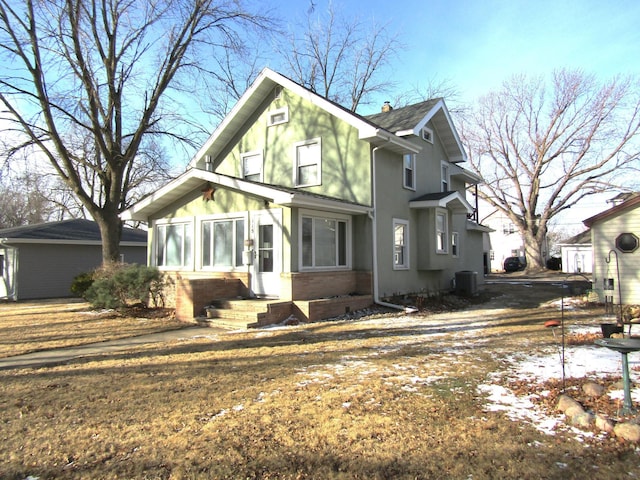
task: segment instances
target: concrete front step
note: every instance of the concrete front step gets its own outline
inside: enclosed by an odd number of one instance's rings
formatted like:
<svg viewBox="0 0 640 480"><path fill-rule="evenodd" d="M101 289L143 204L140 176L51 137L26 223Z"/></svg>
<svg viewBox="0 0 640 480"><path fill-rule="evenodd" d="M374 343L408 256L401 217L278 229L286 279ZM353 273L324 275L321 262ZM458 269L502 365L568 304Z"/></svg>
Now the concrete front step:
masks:
<svg viewBox="0 0 640 480"><path fill-rule="evenodd" d="M218 299L211 305L215 308L210 311L207 318L199 322L212 326L219 326L237 328L248 328L258 326L261 318L268 314L269 310L269 305L273 303L281 303L277 300L253 299Z"/></svg>

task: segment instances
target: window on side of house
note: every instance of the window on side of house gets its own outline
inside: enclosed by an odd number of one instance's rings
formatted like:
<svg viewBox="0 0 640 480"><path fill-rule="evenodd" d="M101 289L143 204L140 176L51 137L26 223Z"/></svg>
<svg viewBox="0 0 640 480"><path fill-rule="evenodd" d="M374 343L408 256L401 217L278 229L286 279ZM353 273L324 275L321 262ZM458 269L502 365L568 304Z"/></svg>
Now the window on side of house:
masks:
<svg viewBox="0 0 640 480"><path fill-rule="evenodd" d="M301 264L303 269L348 268L350 263L350 220L346 217L340 217L336 218L302 213L300 222L301 254Z"/></svg>
<svg viewBox="0 0 640 480"><path fill-rule="evenodd" d="M214 268L221 268L225 269L242 267L243 263L242 254L244 245L245 229L245 221L242 217L233 219L205 220L201 223L202 252L201 265L203 269Z"/></svg>
<svg viewBox="0 0 640 480"><path fill-rule="evenodd" d="M245 180L260 182L263 182L263 157L262 152L249 152L241 154L242 166L242 175Z"/></svg>
<svg viewBox="0 0 640 480"><path fill-rule="evenodd" d="M448 222L447 215L446 211L436 211L436 252L443 254L448 253Z"/></svg>
<svg viewBox="0 0 640 480"><path fill-rule="evenodd" d="M393 222L394 249L393 260L393 265L394 269L409 269L409 223L404 220L394 219Z"/></svg>
<svg viewBox="0 0 640 480"><path fill-rule="evenodd" d="M412 153L407 153L403 155L403 186L408 189L415 190L415 175L416 155Z"/></svg>
<svg viewBox="0 0 640 480"><path fill-rule="evenodd" d="M515 233L515 226L513 223L509 223L507 224L503 224L503 234L505 234L506 235Z"/></svg>
<svg viewBox="0 0 640 480"><path fill-rule="evenodd" d="M4 253L0 253L0 278L5 276L4 271L5 273L5 257Z"/></svg>
<svg viewBox="0 0 640 480"><path fill-rule="evenodd" d="M451 252L453 257L458 257L459 255L459 236L458 232L453 232L451 236Z"/></svg>
<svg viewBox="0 0 640 480"><path fill-rule="evenodd" d="M449 167L444 161L441 166L441 191L444 192L448 192L450 188L449 183L450 185L449 172Z"/></svg>
<svg viewBox="0 0 640 480"><path fill-rule="evenodd" d="M422 130L422 136L423 140L429 142L429 143L433 143L433 130L425 126Z"/></svg>
<svg viewBox="0 0 640 480"><path fill-rule="evenodd" d="M192 252L192 222L179 223L162 224L156 225L155 257L156 259L156 266L161 267L185 268L191 264Z"/></svg>
<svg viewBox="0 0 640 480"><path fill-rule="evenodd" d="M267 114L267 126L273 126L285 123L287 123L289 119L289 114L288 107L284 107L269 111Z"/></svg>
<svg viewBox="0 0 640 480"><path fill-rule="evenodd" d="M313 186L321 184L321 140L318 138L295 144L295 153L294 186Z"/></svg>

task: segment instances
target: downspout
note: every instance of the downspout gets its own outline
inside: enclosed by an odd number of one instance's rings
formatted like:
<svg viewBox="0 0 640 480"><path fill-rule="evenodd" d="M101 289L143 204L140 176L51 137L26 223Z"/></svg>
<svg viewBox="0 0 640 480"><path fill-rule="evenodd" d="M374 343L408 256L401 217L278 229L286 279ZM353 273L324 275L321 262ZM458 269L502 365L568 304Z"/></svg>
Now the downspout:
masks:
<svg viewBox="0 0 640 480"><path fill-rule="evenodd" d="M383 306L400 310L407 311L407 309L403 306L381 301L379 296L378 279L377 239L377 227L376 192L376 155L378 150L383 147L379 146L372 149L372 209L368 215L372 222L372 238L373 260L372 270L373 274L373 287L374 303Z"/></svg>

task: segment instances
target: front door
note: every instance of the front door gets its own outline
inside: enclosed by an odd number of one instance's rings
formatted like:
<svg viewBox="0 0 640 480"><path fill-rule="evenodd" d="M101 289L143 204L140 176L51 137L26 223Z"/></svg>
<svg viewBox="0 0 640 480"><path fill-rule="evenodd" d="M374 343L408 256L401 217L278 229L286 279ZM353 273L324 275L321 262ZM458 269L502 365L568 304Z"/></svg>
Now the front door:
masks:
<svg viewBox="0 0 640 480"><path fill-rule="evenodd" d="M257 296L279 297L280 291L280 274L282 270L281 260L282 236L282 230L281 226L282 216L281 210L274 209L252 213L252 234L254 253L251 271L252 277L251 281L253 294Z"/></svg>

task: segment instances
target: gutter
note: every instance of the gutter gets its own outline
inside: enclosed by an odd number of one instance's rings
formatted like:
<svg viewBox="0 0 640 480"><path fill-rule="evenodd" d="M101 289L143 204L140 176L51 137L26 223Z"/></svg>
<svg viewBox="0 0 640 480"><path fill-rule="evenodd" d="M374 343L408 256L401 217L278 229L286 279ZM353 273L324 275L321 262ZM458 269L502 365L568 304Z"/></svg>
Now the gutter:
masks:
<svg viewBox="0 0 640 480"><path fill-rule="evenodd" d="M372 209L368 215L372 222L372 237L373 259L372 272L373 270L373 289L374 303L386 307L404 311L408 313L411 313L417 310L410 308L382 301L379 296L378 285L378 281L379 275L378 271L377 244L377 223L376 216L377 212L376 205L376 155L378 150L382 148L382 146L377 146L372 151ZM390 139L387 139L387 143L389 143Z"/></svg>

